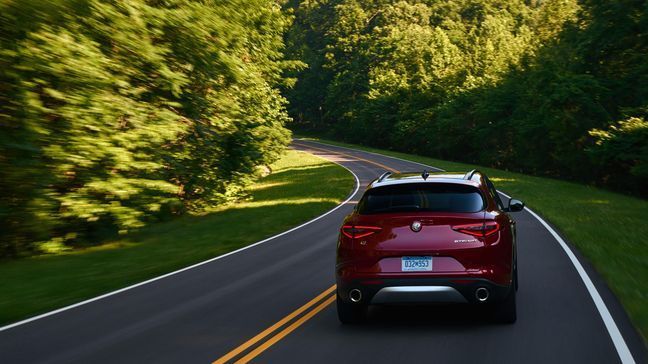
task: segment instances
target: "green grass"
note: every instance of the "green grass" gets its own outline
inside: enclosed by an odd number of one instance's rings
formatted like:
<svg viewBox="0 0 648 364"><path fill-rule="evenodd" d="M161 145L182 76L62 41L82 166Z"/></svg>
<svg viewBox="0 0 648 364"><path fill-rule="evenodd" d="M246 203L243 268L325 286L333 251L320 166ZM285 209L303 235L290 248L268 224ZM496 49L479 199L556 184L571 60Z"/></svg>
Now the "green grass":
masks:
<svg viewBox="0 0 648 364"><path fill-rule="evenodd" d="M559 229L597 269L620 300L645 340L648 336L648 201L584 185L554 179L537 177L490 168L440 160L408 154L313 138L305 138L392 156L430 165L450 171L466 171L477 167L490 177L497 188L523 201L532 209Z"/></svg>
<svg viewBox="0 0 648 364"><path fill-rule="evenodd" d="M303 152L288 151L285 156L272 166L273 173L253 185L250 199L223 207L202 215L184 216L172 221L152 225L138 233L134 233L95 248L59 255L42 256L0 263L0 323L7 323L57 308L166 273L239 248L288 229L308 220L336 206L353 190L354 179L346 170L339 166Z"/></svg>

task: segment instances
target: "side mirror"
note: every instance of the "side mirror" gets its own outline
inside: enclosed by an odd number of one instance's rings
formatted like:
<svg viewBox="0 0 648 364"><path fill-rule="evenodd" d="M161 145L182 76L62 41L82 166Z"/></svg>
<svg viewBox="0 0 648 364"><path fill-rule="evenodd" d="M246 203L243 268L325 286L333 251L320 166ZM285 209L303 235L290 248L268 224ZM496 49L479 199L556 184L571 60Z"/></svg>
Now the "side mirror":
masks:
<svg viewBox="0 0 648 364"><path fill-rule="evenodd" d="M509 205L505 210L505 211L510 212L518 212L524 209L525 206L523 202L519 200L515 199L510 199L509 201Z"/></svg>

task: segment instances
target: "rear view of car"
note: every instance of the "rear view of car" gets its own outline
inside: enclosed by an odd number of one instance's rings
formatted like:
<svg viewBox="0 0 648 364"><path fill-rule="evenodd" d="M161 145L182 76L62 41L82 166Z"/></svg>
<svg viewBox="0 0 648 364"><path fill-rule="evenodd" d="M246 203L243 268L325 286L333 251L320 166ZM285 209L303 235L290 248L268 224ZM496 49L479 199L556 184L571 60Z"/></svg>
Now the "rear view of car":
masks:
<svg viewBox="0 0 648 364"><path fill-rule="evenodd" d="M361 322L369 305L388 304L464 303L486 305L492 308L492 315L500 321L510 323L516 321L515 294L517 282L517 267L515 239L515 223L506 212L522 210L524 204L512 199L505 208L492 184L485 175L475 171L467 173L425 173L385 174L370 184L353 213L346 217L341 228L338 242L336 271L338 316L343 323Z"/></svg>

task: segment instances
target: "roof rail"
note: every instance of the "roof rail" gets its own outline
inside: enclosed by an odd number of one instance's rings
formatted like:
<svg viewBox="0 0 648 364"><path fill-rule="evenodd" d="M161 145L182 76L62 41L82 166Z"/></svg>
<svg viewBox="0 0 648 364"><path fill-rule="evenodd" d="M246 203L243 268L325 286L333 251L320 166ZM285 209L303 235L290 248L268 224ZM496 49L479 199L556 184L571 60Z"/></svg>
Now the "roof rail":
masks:
<svg viewBox="0 0 648 364"><path fill-rule="evenodd" d="M463 179L467 180L471 180L473 176L477 173L481 174L481 172L475 169L473 169L465 174Z"/></svg>
<svg viewBox="0 0 648 364"><path fill-rule="evenodd" d="M377 181L377 182L381 182L388 176L392 174L393 173L388 171L386 172L385 172L381 175L380 176Z"/></svg>

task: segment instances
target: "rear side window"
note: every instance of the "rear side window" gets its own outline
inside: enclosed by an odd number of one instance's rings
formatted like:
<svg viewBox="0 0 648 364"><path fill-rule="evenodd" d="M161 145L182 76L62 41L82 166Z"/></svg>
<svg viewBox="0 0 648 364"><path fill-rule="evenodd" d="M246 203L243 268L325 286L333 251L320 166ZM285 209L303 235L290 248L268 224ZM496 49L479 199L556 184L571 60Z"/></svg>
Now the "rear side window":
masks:
<svg viewBox="0 0 648 364"><path fill-rule="evenodd" d="M471 186L456 184L434 183L411 183L389 186L378 187L368 190L359 203L357 211L361 214L370 214L400 212L432 211L437 212L476 212L484 209L484 200L478 189Z"/></svg>

